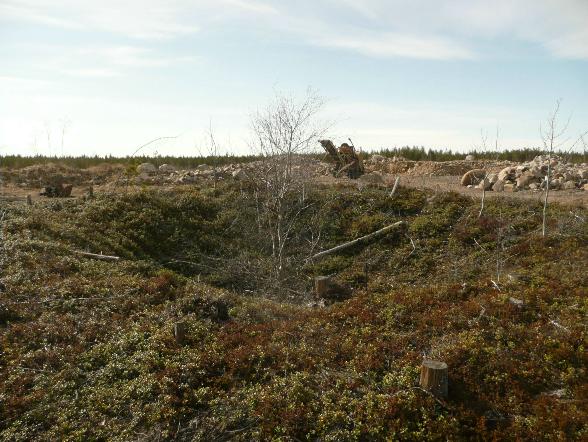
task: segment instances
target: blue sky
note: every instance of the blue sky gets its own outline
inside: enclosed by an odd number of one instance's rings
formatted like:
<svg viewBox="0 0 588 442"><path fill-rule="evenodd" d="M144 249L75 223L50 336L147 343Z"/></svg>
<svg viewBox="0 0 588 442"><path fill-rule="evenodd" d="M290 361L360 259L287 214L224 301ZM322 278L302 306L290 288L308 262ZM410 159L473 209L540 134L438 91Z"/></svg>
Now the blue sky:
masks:
<svg viewBox="0 0 588 442"><path fill-rule="evenodd" d="M206 152L206 132L210 124L224 153L249 153L249 115L267 102L278 91L301 97L310 85L328 100L322 118L336 122L328 134L339 141L350 137L365 149L411 145L466 151L481 145L481 131L487 132L491 144L498 125L501 147L540 146L539 123L546 118L558 98L562 98L562 119L572 116L568 132L572 138L588 128L588 0L412 0L300 0L296 2L279 0L101 0L0 0L0 153L43 154L100 154L129 155L140 145L156 137L173 136L177 138L152 145L145 153L192 155Z"/></svg>

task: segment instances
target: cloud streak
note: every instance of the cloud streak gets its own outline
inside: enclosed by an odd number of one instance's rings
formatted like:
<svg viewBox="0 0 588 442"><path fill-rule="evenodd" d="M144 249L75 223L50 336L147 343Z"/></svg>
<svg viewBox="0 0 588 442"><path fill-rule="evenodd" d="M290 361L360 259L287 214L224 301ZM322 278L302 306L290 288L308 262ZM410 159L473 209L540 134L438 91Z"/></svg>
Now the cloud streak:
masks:
<svg viewBox="0 0 588 442"><path fill-rule="evenodd" d="M578 59L588 59L588 34L585 23L588 12L588 2L583 0L457 0L442 2L435 0L338 0L300 0L294 4L288 0L128 0L103 0L99 2L81 2L77 0L4 0L0 6L0 21L29 22L76 31L99 31L122 35L132 38L157 40L180 38L211 28L227 27L239 22L242 26L288 34L311 45L351 51L374 57L402 57L428 59L471 59L483 54L480 43L503 38L511 38L540 45L554 57Z"/></svg>

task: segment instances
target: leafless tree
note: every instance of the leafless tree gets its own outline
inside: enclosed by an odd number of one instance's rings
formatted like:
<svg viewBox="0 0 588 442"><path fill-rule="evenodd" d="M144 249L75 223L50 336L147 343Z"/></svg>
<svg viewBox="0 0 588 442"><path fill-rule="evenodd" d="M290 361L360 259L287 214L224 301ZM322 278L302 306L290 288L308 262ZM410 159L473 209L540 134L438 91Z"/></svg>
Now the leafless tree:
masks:
<svg viewBox="0 0 588 442"><path fill-rule="evenodd" d="M544 238L546 234L546 217L550 187L551 167L552 157L554 150L560 148L565 141L562 140L569 125L570 119L569 117L563 128L558 121L558 117L561 103L561 99L557 99L555 108L546 121L546 127L543 127L543 122L540 126L540 134L543 142L544 148L548 155L548 160L546 180L544 202L543 206L542 233Z"/></svg>
<svg viewBox="0 0 588 442"><path fill-rule="evenodd" d="M486 186L486 180L488 179L489 173L487 169L482 180L482 194L480 212L479 210L478 219L482 216L485 206ZM488 135L482 129L481 132L482 148L483 152L488 152L488 147L487 143L488 139ZM499 128L497 125L496 130L496 134L494 146L494 150L498 158L499 134Z"/></svg>
<svg viewBox="0 0 588 442"><path fill-rule="evenodd" d="M251 118L251 126L254 139L254 148L263 159L252 173L256 192L259 225L268 231L276 275L278 279L283 269L286 248L296 221L304 210L309 207L304 198L306 180L301 154L309 152L310 148L326 132L326 127L317 120L319 112L324 108L325 100L315 91L309 88L304 99L298 100L293 97L277 93L272 101L264 108L254 113Z"/></svg>
<svg viewBox="0 0 588 442"><path fill-rule="evenodd" d="M545 190L543 210L542 234L544 238L546 234L546 219L550 186L552 159L554 151L558 150L569 153L575 149L578 145L583 144L585 150L587 145L585 139L588 131L583 132L573 143L568 143L572 140L566 135L571 119L570 115L563 126L559 121L559 116L561 104L561 99L557 99L553 112L548 117L545 123L540 124L539 130L545 150L548 156L547 174L545 178Z"/></svg>
<svg viewBox="0 0 588 442"><path fill-rule="evenodd" d="M209 125L206 131L206 144L207 156L211 158L211 165L213 169L213 187L216 188L216 184L218 180L219 156L222 149L217 140L215 136L212 124L212 120L209 120ZM201 151L199 155L204 156Z"/></svg>
<svg viewBox="0 0 588 442"><path fill-rule="evenodd" d="M70 126L72 121L67 118L64 118L60 120L61 128L61 154L63 157L64 153L64 141L66 132Z"/></svg>

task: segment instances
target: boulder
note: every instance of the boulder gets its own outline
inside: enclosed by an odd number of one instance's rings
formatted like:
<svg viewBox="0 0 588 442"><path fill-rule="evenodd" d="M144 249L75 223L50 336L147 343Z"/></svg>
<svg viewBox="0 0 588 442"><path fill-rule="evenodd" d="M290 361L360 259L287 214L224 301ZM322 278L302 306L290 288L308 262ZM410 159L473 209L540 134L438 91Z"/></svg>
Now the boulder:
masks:
<svg viewBox="0 0 588 442"><path fill-rule="evenodd" d="M173 166L168 164L164 164L160 166L159 167L159 171L163 173L172 173L176 171L176 168Z"/></svg>
<svg viewBox="0 0 588 442"><path fill-rule="evenodd" d="M498 176L498 180L503 181L514 178L515 172L515 168L508 166L510 167L506 167L499 172Z"/></svg>
<svg viewBox="0 0 588 442"><path fill-rule="evenodd" d="M358 179L358 181L363 184L379 185L383 185L384 181L383 177L380 173L376 172L372 172L367 174L361 175Z"/></svg>
<svg viewBox="0 0 588 442"><path fill-rule="evenodd" d="M561 188L563 183L562 182L559 178L554 179L550 180L549 185L550 189L553 190L557 190Z"/></svg>
<svg viewBox="0 0 588 442"><path fill-rule="evenodd" d="M471 154L467 154L469 155L466 155L465 160L468 161L473 161L475 160L475 156Z"/></svg>
<svg viewBox="0 0 588 442"><path fill-rule="evenodd" d="M588 191L588 184L584 184L583 189L586 191Z"/></svg>
<svg viewBox="0 0 588 442"><path fill-rule="evenodd" d="M157 172L157 168L151 163L143 163L139 165L138 165L136 169L139 174L153 174Z"/></svg>
<svg viewBox="0 0 588 442"><path fill-rule="evenodd" d="M500 180L497 180L492 186L492 190L496 192L503 192L504 190L505 185L504 181Z"/></svg>
<svg viewBox="0 0 588 442"><path fill-rule="evenodd" d="M463 186L476 185L485 177L487 172L483 169L473 169L464 174L461 180L461 185Z"/></svg>
<svg viewBox="0 0 588 442"><path fill-rule="evenodd" d="M565 182L563 186L564 189L569 190L576 189L576 184L573 180L569 180Z"/></svg>
<svg viewBox="0 0 588 442"><path fill-rule="evenodd" d="M494 173L490 173L492 174L488 174L487 178L490 183L493 184L498 181L498 174Z"/></svg>
<svg viewBox="0 0 588 442"><path fill-rule="evenodd" d="M377 154L372 154L370 158L370 162L375 162L373 163L381 162L385 161L385 157L381 155Z"/></svg>
<svg viewBox="0 0 588 442"><path fill-rule="evenodd" d="M507 192L514 192L518 191L516 184L506 183L508 184L504 184L504 191Z"/></svg>
<svg viewBox="0 0 588 442"><path fill-rule="evenodd" d="M237 180L243 180L247 178L247 173L242 169L236 169L236 170L232 172L232 177Z"/></svg>
<svg viewBox="0 0 588 442"><path fill-rule="evenodd" d="M207 171L212 169L212 167L206 164L201 164L196 167L196 170L201 171Z"/></svg>
<svg viewBox="0 0 588 442"><path fill-rule="evenodd" d="M529 186L532 182L536 182L537 180L531 171L525 171L516 179L516 184L518 188L523 189Z"/></svg>
<svg viewBox="0 0 588 442"><path fill-rule="evenodd" d="M482 190L488 191L492 189L493 183L487 178L483 178L480 182L477 187Z"/></svg>
<svg viewBox="0 0 588 442"><path fill-rule="evenodd" d="M546 170L539 166L534 166L530 169L530 173L532 173L535 178L537 178L542 179L546 174Z"/></svg>

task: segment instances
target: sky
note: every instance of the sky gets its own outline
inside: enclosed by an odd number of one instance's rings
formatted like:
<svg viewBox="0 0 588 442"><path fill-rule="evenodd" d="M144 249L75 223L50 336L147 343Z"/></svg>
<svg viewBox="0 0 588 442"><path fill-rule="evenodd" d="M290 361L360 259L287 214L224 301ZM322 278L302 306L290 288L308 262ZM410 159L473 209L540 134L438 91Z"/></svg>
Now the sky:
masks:
<svg viewBox="0 0 588 442"><path fill-rule="evenodd" d="M207 134L211 128L221 153L246 154L251 152L250 116L280 93L302 99L310 86L327 100L320 119L331 124L328 136L343 142L349 137L364 150L411 145L467 151L481 147L485 133L488 145L494 147L497 132L499 149L541 146L539 127L561 98L561 120L571 120L567 131L572 139L588 127L588 0L235 0L0 0L0 154L34 155L130 155L148 141L161 137L173 137L151 144L139 152L150 155L198 155L207 153Z"/></svg>

